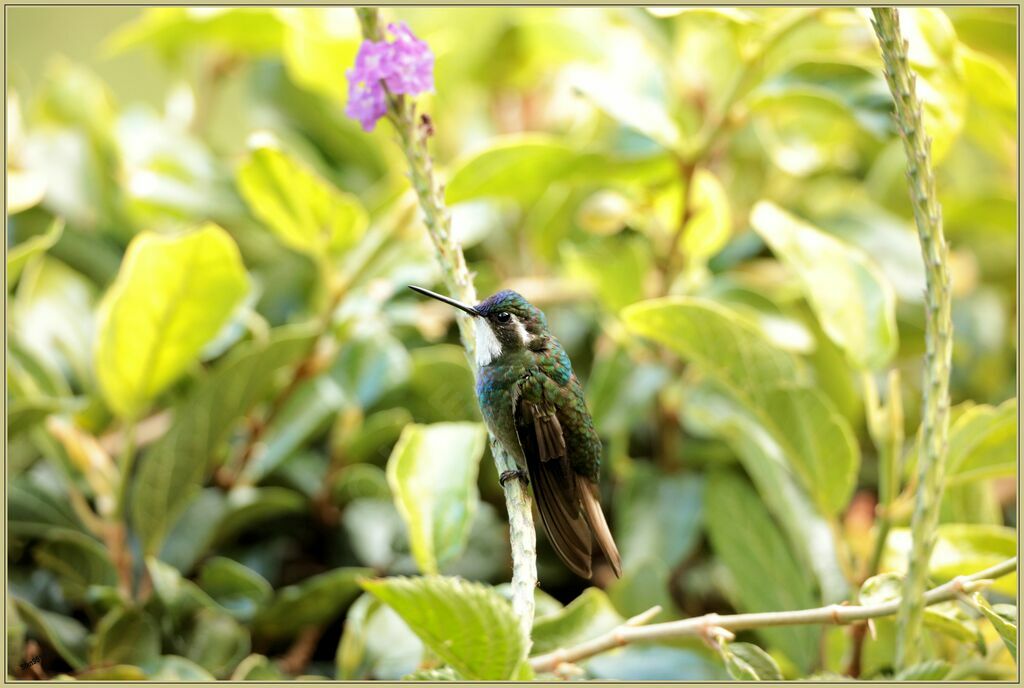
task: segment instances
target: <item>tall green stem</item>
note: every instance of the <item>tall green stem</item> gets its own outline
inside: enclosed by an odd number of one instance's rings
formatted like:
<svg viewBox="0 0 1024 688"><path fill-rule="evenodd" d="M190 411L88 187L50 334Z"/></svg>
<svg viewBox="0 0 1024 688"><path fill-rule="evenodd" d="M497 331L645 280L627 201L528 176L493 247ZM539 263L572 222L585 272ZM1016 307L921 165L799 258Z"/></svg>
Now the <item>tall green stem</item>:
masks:
<svg viewBox="0 0 1024 688"><path fill-rule="evenodd" d="M474 285L461 248L452 233L450 217L445 204L442 188L433 173L433 164L428 149L428 139L432 132L432 124L426 116L417 119L414 105L407 97L388 94L388 118L399 135L399 142L409 167L409 178L416 193L424 216L424 223L434 246L445 284L451 296L467 303L477 303ZM532 500L525 486L519 480L509 480L503 487L509 518L513 565L512 582L512 604L526 638L530 637L534 613L534 594L537 584L536 557L536 538L532 514ZM374 8L356 8L364 37L371 40L381 40L379 12ZM471 318L459 314L457 320L462 342L475 373L475 330ZM490 445L499 474L516 469L515 461L492 435Z"/></svg>
<svg viewBox="0 0 1024 688"><path fill-rule="evenodd" d="M873 25L881 47L886 81L895 101L896 121L904 145L911 199L926 271L926 351L923 390L924 400L921 448L918 463L918 488L912 522L913 539L903 596L898 615L896 663L900 669L918 662L921 649L924 593L930 556L934 546L945 479L949 414L949 386L952 344L951 297L947 250L930 158L931 141L924 131L921 105L915 91L915 77L909 65L906 42L902 38L897 10L891 8L875 8Z"/></svg>

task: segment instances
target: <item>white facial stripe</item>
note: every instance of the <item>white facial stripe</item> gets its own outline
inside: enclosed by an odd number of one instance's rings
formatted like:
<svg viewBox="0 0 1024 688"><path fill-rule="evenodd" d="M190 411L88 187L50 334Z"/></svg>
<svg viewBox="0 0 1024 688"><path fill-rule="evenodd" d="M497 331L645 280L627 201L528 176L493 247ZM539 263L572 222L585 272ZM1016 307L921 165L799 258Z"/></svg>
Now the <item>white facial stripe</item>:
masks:
<svg viewBox="0 0 1024 688"><path fill-rule="evenodd" d="M522 343L524 346L528 345L532 338L528 332L523 322L513 315L512 318Z"/></svg>
<svg viewBox="0 0 1024 688"><path fill-rule="evenodd" d="M476 327L476 361L479 368L487 365L502 353L502 348L500 343L494 334L486 318L477 318L475 323Z"/></svg>

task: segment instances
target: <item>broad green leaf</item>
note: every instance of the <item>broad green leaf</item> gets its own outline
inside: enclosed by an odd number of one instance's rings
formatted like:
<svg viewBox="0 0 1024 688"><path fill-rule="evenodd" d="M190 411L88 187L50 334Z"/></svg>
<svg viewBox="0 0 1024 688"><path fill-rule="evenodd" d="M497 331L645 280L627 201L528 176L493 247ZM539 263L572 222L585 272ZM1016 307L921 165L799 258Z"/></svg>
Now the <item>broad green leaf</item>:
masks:
<svg viewBox="0 0 1024 688"><path fill-rule="evenodd" d="M505 197L524 203L532 202L550 185L564 180L579 164L580 154L573 148L552 137L533 135L500 137L485 149L457 163L444 190L447 203L453 204L485 197Z"/></svg>
<svg viewBox="0 0 1024 688"><path fill-rule="evenodd" d="M464 681L464 678L459 675L455 670L450 667L440 667L442 668L421 669L402 677L401 681L428 681L435 682Z"/></svg>
<svg viewBox="0 0 1024 688"><path fill-rule="evenodd" d="M526 658L526 642L510 605L493 589L481 584L448 577L429 576L418 578L390 578L364 581L362 585L369 593L395 610L434 653L468 680L508 680L515 675Z"/></svg>
<svg viewBox="0 0 1024 688"><path fill-rule="evenodd" d="M747 389L755 406L765 408L767 389L781 382L800 383L808 381L807 370L799 359L767 344L757 330L729 309L710 300L688 297L669 297L641 302L623 309L621 316L626 325L633 333L656 341L696 364L705 372L733 389Z"/></svg>
<svg viewBox="0 0 1024 688"><path fill-rule="evenodd" d="M130 50L144 48L155 51L162 57L169 60L179 59L185 51L200 45L215 46L232 54L245 55L278 54L282 41L283 28L273 8L259 8L159 7L146 10L139 19L122 27L107 40L105 50L107 54L117 55Z"/></svg>
<svg viewBox="0 0 1024 688"><path fill-rule="evenodd" d="M55 218L45 233L31 237L23 242L9 249L7 257L7 289L11 290L17 282L24 267L32 258L45 252L53 246L60 238L63 232L64 224L63 219ZM12 183L9 178L8 184Z"/></svg>
<svg viewBox="0 0 1024 688"><path fill-rule="evenodd" d="M341 508L358 499L391 499L391 493L385 471L375 465L369 464L355 464L342 468L332 480L330 491L332 503Z"/></svg>
<svg viewBox="0 0 1024 688"><path fill-rule="evenodd" d="M948 485L955 485L975 481L1015 475L1017 467L1017 399L1010 399L996 408L986 405L973 406L960 416L950 429L948 464L949 468Z"/></svg>
<svg viewBox="0 0 1024 688"><path fill-rule="evenodd" d="M132 520L148 553L157 553L166 535L200 487L205 474L236 422L274 389L277 372L307 352L314 336L310 329L296 326L278 329L267 343L252 343L242 346L196 387L185 403L179 406L172 427L144 456L134 483L132 507Z"/></svg>
<svg viewBox="0 0 1024 688"><path fill-rule="evenodd" d="M108 664L125 664L136 665L155 660L160 654L160 636L156 622L139 609L121 607L113 610L103 617L96 626L89 653L89 660L91 665Z"/></svg>
<svg viewBox="0 0 1024 688"><path fill-rule="evenodd" d="M44 642L48 644L73 668L77 670L86 666L86 651L89 640L89 630L78 621L71 617L37 608L29 602L20 598L14 598L15 609L30 631Z"/></svg>
<svg viewBox="0 0 1024 688"><path fill-rule="evenodd" d="M949 663L943 660L930 660L906 668L896 673L893 679L896 681L941 681L949 674L951 667Z"/></svg>
<svg viewBox="0 0 1024 688"><path fill-rule="evenodd" d="M184 656L218 678L227 678L240 661L250 653L251 641L249 630L237 622L228 614L218 609L204 608L199 610L185 641L185 649Z"/></svg>
<svg viewBox="0 0 1024 688"><path fill-rule="evenodd" d="M218 543L229 542L241 533L251 529L255 526L290 515L301 514L307 510L307 502L301 494L289 489L275 486L263 487L246 486L238 486L229 493L224 514L218 526L214 539Z"/></svg>
<svg viewBox="0 0 1024 688"><path fill-rule="evenodd" d="M412 365L408 381L409 388L415 395L415 400L409 400L405 407L417 418L424 422L479 421L481 417L475 391L475 379L467 361L465 351L461 346L443 344L416 349L411 355ZM408 398L405 392L401 392L403 397Z"/></svg>
<svg viewBox="0 0 1024 688"><path fill-rule="evenodd" d="M612 605L607 595L600 588L589 587L567 606L555 612L536 618L533 625L531 654L536 655L543 654L560 648L573 646L602 634L621 624L624 620Z"/></svg>
<svg viewBox="0 0 1024 688"><path fill-rule="evenodd" d="M181 626L193 617L195 613L204 608L217 609L217 603L197 585L184 577L173 567L152 557L147 557L146 565L156 598L158 599L166 617L176 626Z"/></svg>
<svg viewBox="0 0 1024 688"><path fill-rule="evenodd" d="M644 283L654 262L648 243L640 238L617 235L601 239L587 246L580 247L569 244L563 245L562 252L568 276L585 284L596 293L602 304L613 313L644 297Z"/></svg>
<svg viewBox="0 0 1024 688"><path fill-rule="evenodd" d="M408 528L413 555L420 570L427 574L436 574L442 564L458 555L465 546L479 499L477 484L480 460L486 445L486 433L482 425L473 423L440 423L431 425L410 425L405 428L387 464L387 475L396 506Z"/></svg>
<svg viewBox="0 0 1024 688"><path fill-rule="evenodd" d="M1016 532L1014 528L992 525L966 524L940 524L937 531L937 538L929 564L930 575L938 581L948 581L959 575L969 575L1000 563L1016 555ZM912 540L910 531L906 527L891 530L883 552L882 569L890 571L905 571ZM1014 571L994 581L992 589L1004 595L1016 596L1017 575Z"/></svg>
<svg viewBox="0 0 1024 688"><path fill-rule="evenodd" d="M238 171L238 183L240 191L255 215L288 247L316 258L325 258L339 255L354 246L364 234L368 225L368 217L358 199L351 195L340 191L305 166L283 152L267 147L262 147L255 150Z"/></svg>
<svg viewBox="0 0 1024 688"><path fill-rule="evenodd" d="M845 103L827 90L804 86L796 86L762 93L751 100L749 105L755 128L773 163L785 173L799 177L805 177L825 169L851 170L858 164L860 156L858 144L865 135L857 119Z"/></svg>
<svg viewBox="0 0 1024 688"><path fill-rule="evenodd" d="M184 573L190 572L195 564L204 554L213 541L217 527L226 510L226 499L222 490L215 487L203 488L184 508L182 516L169 531L160 550L158 558Z"/></svg>
<svg viewBox="0 0 1024 688"><path fill-rule="evenodd" d="M859 250L799 219L770 202L762 201L755 206L751 214L751 225L771 248L778 258L799 276L807 299L812 306L826 334L859 366L876 370L886 365L895 353L898 341L895 318L895 294L890 284L871 259Z"/></svg>
<svg viewBox="0 0 1024 688"><path fill-rule="evenodd" d="M319 92L337 102L346 102L348 88L347 78L339 78L339 70L353 64L361 41L358 19L353 11L346 8L307 8L277 8L277 12L284 25L283 60L290 75L297 84L305 88Z"/></svg>
<svg viewBox="0 0 1024 688"><path fill-rule="evenodd" d="M89 681L129 681L142 682L147 679L147 675L144 670L140 667L128 664L118 664L86 670L75 674L74 680Z"/></svg>
<svg viewBox="0 0 1024 688"><path fill-rule="evenodd" d="M273 594L271 585L255 571L233 560L219 556L208 559L200 570L198 584L210 597L240 620L247 621L253 617L257 611Z"/></svg>
<svg viewBox="0 0 1024 688"><path fill-rule="evenodd" d="M346 615L343 633L338 646L335 659L337 680L357 680L364 679L395 680L407 675L421 665L424 653L423 643L394 610L367 593L363 593L350 608Z"/></svg>
<svg viewBox="0 0 1024 688"><path fill-rule="evenodd" d="M12 481L8 490L8 526L10 534L16 536L45 538L53 534L69 532L84 535L85 529L67 501L58 498L29 479Z"/></svg>
<svg viewBox="0 0 1024 688"><path fill-rule="evenodd" d="M975 593L973 597L974 602L993 625L1016 662L1017 658L1017 617L1016 608L1008 605L1001 605L991 606L981 593Z"/></svg>
<svg viewBox="0 0 1024 688"><path fill-rule="evenodd" d="M736 476L719 472L709 476L707 491L707 528L713 551L729 571L735 584L729 592L740 611L755 612L802 609L817 606L812 573L800 567L756 492ZM812 627L779 628L760 629L756 632L772 647L777 647L804 672L816 661L820 629Z"/></svg>
<svg viewBox="0 0 1024 688"><path fill-rule="evenodd" d="M732 216L729 199L725 190L718 178L708 170L701 168L694 175L692 180L693 188L689 196L691 207L687 210L689 217L682 235L680 248L687 263L703 263L723 248L729 239L732 231Z"/></svg>
<svg viewBox="0 0 1024 688"><path fill-rule="evenodd" d="M106 587L113 587L117 585L117 574L106 548L93 538L73 531L55 530L33 549L33 556L40 567L53 571L57 576L65 595L71 600L84 600L91 586Z"/></svg>
<svg viewBox="0 0 1024 688"><path fill-rule="evenodd" d="M413 421L413 417L405 407L396 407L373 413L365 417L359 427L351 430L341 428L338 434L332 435L332 455L341 455L350 463L372 462L383 465L390 454L391 449L405 427Z"/></svg>
<svg viewBox="0 0 1024 688"><path fill-rule="evenodd" d="M776 387L768 390L765 416L771 421L765 426L780 443L790 460L790 464L801 478L823 514L829 516L839 514L847 505L855 487L860 463L859 446L848 423L820 391L808 387Z"/></svg>
<svg viewBox="0 0 1024 688"><path fill-rule="evenodd" d="M661 617L671 616L676 604L671 596L670 579L673 572L666 559L656 553L645 560L634 561L625 568L622 577L615 580L607 587L606 591L616 610L627 618L643 613L656 605L662 608Z"/></svg>
<svg viewBox="0 0 1024 688"><path fill-rule="evenodd" d="M125 418L134 419L144 411L152 399L177 379L196 358L203 346L217 335L248 290L248 280L237 246L224 230L211 223L198 229L177 235L161 235L150 232L141 233L129 245L117 278L101 302L98 319L95 367L101 388L111 409Z"/></svg>
<svg viewBox="0 0 1024 688"><path fill-rule="evenodd" d="M42 421L51 414L72 412L81 409L84 405L80 399L66 399L46 397L32 397L34 398L16 399L10 401L8 408L8 438L12 438L29 429Z"/></svg>
<svg viewBox="0 0 1024 688"><path fill-rule="evenodd" d="M845 507L854 486L860 459L859 450L848 423L821 392L803 385L807 370L798 358L771 345L759 331L732 311L712 301L686 297L671 297L642 302L624 310L622 316L629 329L662 344L693 361L727 391L780 446L790 467L796 472L823 515L832 515Z"/></svg>
<svg viewBox="0 0 1024 688"><path fill-rule="evenodd" d="M736 681L782 681L783 677L780 669L774 659L766 652L756 645L748 643L727 643L722 648L722 653L726 668L730 676Z"/></svg>
<svg viewBox="0 0 1024 688"><path fill-rule="evenodd" d="M229 678L230 681L279 681L286 678L277 667L266 656L258 654L252 654L239 663Z"/></svg>
<svg viewBox="0 0 1024 688"><path fill-rule="evenodd" d="M327 623L336 618L345 607L359 595L359 579L373 574L370 569L349 567L337 569L311 577L301 582L277 590L272 600L258 613L253 626L255 634L270 638L292 637L305 627Z"/></svg>
<svg viewBox="0 0 1024 688"><path fill-rule="evenodd" d="M214 681L215 677L200 666L185 657L174 655L164 655L153 661L148 662L142 667L146 674L147 679L153 681L184 681L193 682Z"/></svg>
<svg viewBox="0 0 1024 688"><path fill-rule="evenodd" d="M667 110L664 102L649 94L640 91L638 75L631 81L615 79L602 72L587 68L579 68L571 71L569 79L575 89L615 121L638 132L671 151L681 151L684 144L684 137L680 127Z"/></svg>
<svg viewBox="0 0 1024 688"><path fill-rule="evenodd" d="M728 679L728 675L708 652L695 649L652 644L630 644L613 652L601 653L582 663L587 675L595 680L622 681L723 681Z"/></svg>
<svg viewBox="0 0 1024 688"><path fill-rule="evenodd" d="M691 475L664 475L646 464L638 463L626 483L619 488L616 499L616 522L615 537L622 557L623 567L627 572L649 559L656 559L664 563L667 568L672 568L691 551L697 542L702 523L704 483L701 478ZM651 528L651 523L659 523L659 528Z"/></svg>

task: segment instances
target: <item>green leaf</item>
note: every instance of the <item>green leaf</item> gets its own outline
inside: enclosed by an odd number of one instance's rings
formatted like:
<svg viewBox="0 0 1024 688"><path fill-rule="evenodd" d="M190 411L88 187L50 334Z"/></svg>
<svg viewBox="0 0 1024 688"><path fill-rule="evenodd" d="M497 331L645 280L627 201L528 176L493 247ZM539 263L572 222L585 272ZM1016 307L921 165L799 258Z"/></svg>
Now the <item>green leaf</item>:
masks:
<svg viewBox="0 0 1024 688"><path fill-rule="evenodd" d="M804 177L827 168L850 170L855 169L860 157L860 142L866 137L860 123L848 106L839 97L826 90L803 85L762 92L750 100L749 106L756 132L775 166L791 176Z"/></svg>
<svg viewBox="0 0 1024 688"><path fill-rule="evenodd" d="M241 621L248 621L255 615L262 605L270 599L273 593L270 583L253 570L233 560L218 556L207 560L200 571L198 582L200 587L214 600Z"/></svg>
<svg viewBox="0 0 1024 688"><path fill-rule="evenodd" d="M180 626L192 618L197 611L204 608L217 609L217 604L211 597L194 583L186 579L173 567L152 557L147 557L146 564L155 595L169 620L176 626Z"/></svg>
<svg viewBox="0 0 1024 688"><path fill-rule="evenodd" d="M943 660L930 660L906 668L898 672L893 678L896 681L941 681L949 674L951 667L949 663Z"/></svg>
<svg viewBox="0 0 1024 688"><path fill-rule="evenodd" d="M718 178L708 170L700 168L692 178L693 189L690 195L691 206L688 210L689 219L686 223L679 248L689 263L704 263L722 249L729 240L732 230L732 216L729 199L725 190Z"/></svg>
<svg viewBox="0 0 1024 688"><path fill-rule="evenodd" d="M751 224L780 260L799 276L806 297L813 308L826 334L859 366L874 370L884 367L895 353L898 340L895 317L895 294L890 284L872 260L864 253L788 213L770 202L762 201L755 206L751 214Z"/></svg>
<svg viewBox="0 0 1024 688"><path fill-rule="evenodd" d="M141 682L147 680L147 675L143 669L139 667L127 664L116 664L83 671L76 674L73 680L86 681L134 681Z"/></svg>
<svg viewBox="0 0 1024 688"><path fill-rule="evenodd" d="M745 643L728 643L723 646L722 653L726 668L730 676L736 681L780 681L784 680L780 669L774 659L766 652L756 645Z"/></svg>
<svg viewBox="0 0 1024 688"><path fill-rule="evenodd" d="M957 418L950 430L948 457L949 469L948 485L955 485L992 478L1014 476L1017 468L1017 399L1010 399L996 408L986 405L973 406Z"/></svg>
<svg viewBox="0 0 1024 688"><path fill-rule="evenodd" d="M415 395L415 401L409 400L406 406L416 418L428 422L443 422L461 420L479 421L481 417L475 393L475 379L467 361L465 351L461 346L443 344L434 346L419 348L412 353L412 366L408 381L409 388ZM408 398L406 393L402 392L402 398Z"/></svg>
<svg viewBox="0 0 1024 688"><path fill-rule="evenodd" d="M145 232L139 235L129 245L117 277L100 304L94 365L103 393L112 410L125 418L134 419L144 411L152 399L177 379L196 358L203 347L216 336L248 291L248 280L237 246L224 230L210 223L196 230L171 236Z"/></svg>
<svg viewBox="0 0 1024 688"><path fill-rule="evenodd" d="M397 440L405 426L413 422L413 417L405 407L396 407L373 413L365 417L358 427L352 429L342 428L340 432L332 437L332 455L344 456L347 462L354 464L365 462L377 463L383 465L390 454L391 449Z"/></svg>
<svg viewBox="0 0 1024 688"><path fill-rule="evenodd" d="M266 656L258 654L251 654L239 663L229 678L230 681L279 681L286 678L275 665Z"/></svg>
<svg viewBox="0 0 1024 688"><path fill-rule="evenodd" d="M937 531L936 540L929 564L929 575L940 581L948 581L960 575L969 575L1000 563L1016 555L1017 534L1014 528L992 525L970 524L940 524ZM898 528L891 531L883 552L882 569L905 572L907 557L912 539L908 528ZM994 582L992 589L1004 595L1016 596L1017 576L1015 571L1001 577Z"/></svg>
<svg viewBox="0 0 1024 688"><path fill-rule="evenodd" d="M356 197L340 191L299 162L280 151L265 146L255 150L238 171L238 183L240 191L253 212L286 246L315 258L338 256L355 245L367 230L368 216Z"/></svg>
<svg viewBox="0 0 1024 688"><path fill-rule="evenodd" d="M203 478L221 444L226 440L236 422L274 389L276 373L303 355L308 349L315 335L310 328L296 326L277 329L268 342L245 344L215 368L214 372L197 386L184 404L178 407L173 427L145 454L134 482L132 520L147 553L157 552L166 534L201 486Z"/></svg>
<svg viewBox="0 0 1024 688"><path fill-rule="evenodd" d="M155 621L141 610L123 607L114 609L102 618L96 628L89 652L89 661L91 665L108 664L127 664L136 665L155 660L160 654L160 635Z"/></svg>
<svg viewBox="0 0 1024 688"><path fill-rule="evenodd" d="M719 384L756 419L756 423L771 436L783 451L787 462L800 478L823 515L831 516L844 508L854 487L860 460L859 448L847 421L820 391L802 385L806 379L806 367L795 356L772 346L757 329L732 311L712 301L685 297L672 297L641 302L624 310L621 316L629 329L664 345L693 361Z"/></svg>
<svg viewBox="0 0 1024 688"><path fill-rule="evenodd" d="M531 650L532 655L542 654L564 647L573 646L602 634L621 624L624 620L612 605L606 593L598 588L591 587L587 589L567 606L555 612L535 618L532 632L533 644Z"/></svg>
<svg viewBox="0 0 1024 688"><path fill-rule="evenodd" d="M64 229L64 221L60 218L55 218L45 233L33 236L21 243L9 249L7 259L7 289L11 290L17 282L24 267L32 258L45 252L53 246L60 238ZM12 184L9 178L8 185Z"/></svg>
<svg viewBox="0 0 1024 688"><path fill-rule="evenodd" d="M486 445L486 433L482 425L473 423L440 423L431 425L410 425L405 428L387 464L387 475L396 506L408 527L412 552L421 571L428 574L436 574L442 564L458 555L465 546L479 499L477 484L480 460Z"/></svg>
<svg viewBox="0 0 1024 688"><path fill-rule="evenodd" d="M615 536L622 557L623 567L628 571L649 559L658 559L671 569L695 547L702 524L704 483L701 478L691 475L665 475L646 464L637 463L627 482L619 488L616 498L616 525ZM659 528L651 528L650 523L659 523Z"/></svg>
<svg viewBox="0 0 1024 688"><path fill-rule="evenodd" d="M147 679L153 681L186 681L191 682L214 681L215 677L200 666L185 657L174 655L164 655L154 661L146 663L143 668Z"/></svg>
<svg viewBox="0 0 1024 688"><path fill-rule="evenodd" d="M77 670L86 666L86 650L89 640L89 631L76 619L56 613L39 609L26 600L14 597L15 608L27 627L35 636L51 646L73 668Z"/></svg>
<svg viewBox="0 0 1024 688"><path fill-rule="evenodd" d="M489 586L453 578L428 576L419 578L391 578L365 581L361 584L365 590L395 610L434 653L468 680L510 680L526 658L526 643L510 604Z"/></svg>
<svg viewBox="0 0 1024 688"><path fill-rule="evenodd" d="M114 587L117 583L117 573L105 547L93 538L73 531L56 530L47 535L46 540L36 545L33 550L33 555L37 563L43 568L53 571L57 576L65 595L72 600L84 600L91 586Z"/></svg>
<svg viewBox="0 0 1024 688"><path fill-rule="evenodd" d="M433 682L446 681L464 681L465 679L456 671L450 667L440 667L442 668L421 669L402 677L401 681L429 681Z"/></svg>
<svg viewBox="0 0 1024 688"><path fill-rule="evenodd" d="M562 247L562 254L568 276L589 286L598 296L602 304L611 311L616 312L644 297L644 283L653 263L649 243L641 238L618 235L604 238L584 247L567 244Z"/></svg>
<svg viewBox="0 0 1024 688"><path fill-rule="evenodd" d="M346 615L343 633L336 652L336 680L374 679L389 680L398 679L412 672L422 664L424 649L422 642L395 611L368 593L364 593L352 605Z"/></svg>
<svg viewBox="0 0 1024 688"><path fill-rule="evenodd" d="M307 503L303 495L293 490L279 487L262 487L242 486L234 489L228 495L225 513L218 526L214 540L221 543L228 542L243 532L271 520L291 515L304 513L307 509Z"/></svg>
<svg viewBox="0 0 1024 688"><path fill-rule="evenodd" d="M238 8L163 7L149 9L137 20L122 27L106 41L105 52L115 55L131 50L142 48L154 50L167 60L179 59L183 52L196 46L214 46L232 54L245 55L259 55L267 53L279 53L282 41L282 27L274 8Z"/></svg>
<svg viewBox="0 0 1024 688"><path fill-rule="evenodd" d="M607 74L594 69L582 68L573 70L569 78L574 88L615 121L640 133L669 150L681 152L685 138L679 126L666 109L664 101L641 91L640 78L635 74L633 80L609 78Z"/></svg>
<svg viewBox="0 0 1024 688"><path fill-rule="evenodd" d="M358 499L391 499L391 493L384 470L375 465L369 464L354 464L343 468L338 472L331 485L331 502L340 508Z"/></svg>
<svg viewBox="0 0 1024 688"><path fill-rule="evenodd" d="M84 534L85 530L68 502L59 498L28 479L12 481L8 493L8 527L12 535L31 537L47 537L58 532L68 532Z"/></svg>
<svg viewBox="0 0 1024 688"><path fill-rule="evenodd" d="M975 603L996 629L1016 663L1017 659L1017 619L1016 608L1010 607L1014 612L1010 615L1009 610L996 609L991 606L981 593L975 593L973 599ZM1001 608L1008 605L996 605Z"/></svg>
<svg viewBox="0 0 1024 688"><path fill-rule="evenodd" d="M729 571L735 584L730 592L739 610L746 612L761 612L810 608L816 606L815 583L809 572L799 566L767 510L754 491L739 478L724 472L711 473L707 488L707 528L713 551ZM771 646L779 648L804 672L816 661L820 629L815 627L763 628L756 632Z"/></svg>
<svg viewBox="0 0 1024 688"><path fill-rule="evenodd" d="M579 152L553 137L534 135L514 135L500 138L490 143L487 148L457 163L445 189L447 203L454 204L485 197L506 197L525 204L536 200L550 185L564 180L579 163Z"/></svg>
<svg viewBox="0 0 1024 688"><path fill-rule="evenodd" d="M8 438L12 438L36 425L52 414L64 413L81 410L84 404L82 399L66 399L46 397L32 397L34 398L16 399L12 400L8 407Z"/></svg>
<svg viewBox="0 0 1024 688"><path fill-rule="evenodd" d="M278 12L284 24L284 40L282 57L289 74L296 83L304 88L321 93L335 102L344 103L347 98L348 86L347 79L339 78L339 69L354 63L361 40L358 20L355 13L345 8L310 8L299 10L278 8Z"/></svg>
<svg viewBox="0 0 1024 688"><path fill-rule="evenodd" d="M270 638L292 637L305 627L323 624L332 621L359 593L358 579L373 574L368 568L340 568L308 578L300 583L279 589L271 601L257 616L254 623L254 634Z"/></svg>
<svg viewBox="0 0 1024 688"><path fill-rule="evenodd" d="M203 668L218 678L227 678L235 666L251 651L251 641L249 631L226 613L218 609L204 608L199 610L186 639L185 657Z"/></svg>

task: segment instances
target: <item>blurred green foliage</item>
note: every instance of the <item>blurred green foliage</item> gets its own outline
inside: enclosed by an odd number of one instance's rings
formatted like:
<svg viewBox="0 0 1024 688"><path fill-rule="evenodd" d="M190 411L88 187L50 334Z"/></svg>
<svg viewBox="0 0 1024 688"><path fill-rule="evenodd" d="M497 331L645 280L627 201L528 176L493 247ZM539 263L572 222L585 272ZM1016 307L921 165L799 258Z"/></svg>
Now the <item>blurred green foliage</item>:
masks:
<svg viewBox="0 0 1024 688"><path fill-rule="evenodd" d="M13 9L8 126L8 673L39 651L43 673L93 679L529 678L528 649L504 600L510 564L504 508L450 311L407 294L406 283L437 284L439 276L392 132L385 123L369 136L344 116L345 78L360 40L354 14L343 8L89 10L65 57L38 28L70 25L64 9ZM543 309L574 362L605 445L603 497L624 559L622 580L599 566L592 587L566 573L540 535L535 654L582 642L659 603L662 620L704 613L793 609L855 599L890 600L905 565L919 422L924 278L904 178L904 160L865 9L411 8L393 11L436 51L436 93L420 101L434 122L436 165L479 293L514 287ZM1016 553L1016 23L1012 9L901 10L934 155L952 262L955 336L950 476L931 573L937 582L979 570ZM850 628L791 627L748 631L716 652L696 641L628 646L581 663L585 677L624 679L891 677L893 622L887 618L869 635ZM1016 578L1005 577L983 598L931 608L926 624L928 661L897 678L1005 678L1015 671Z"/></svg>

